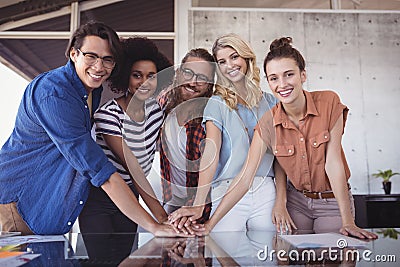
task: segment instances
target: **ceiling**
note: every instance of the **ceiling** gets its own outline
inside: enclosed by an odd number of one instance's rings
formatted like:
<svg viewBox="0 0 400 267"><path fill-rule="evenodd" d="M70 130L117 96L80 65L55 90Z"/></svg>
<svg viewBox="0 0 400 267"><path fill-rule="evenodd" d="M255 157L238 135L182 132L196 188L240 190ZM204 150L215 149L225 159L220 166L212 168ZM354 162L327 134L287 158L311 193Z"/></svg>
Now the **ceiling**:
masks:
<svg viewBox="0 0 400 267"><path fill-rule="evenodd" d="M179 15L174 5L190 0L131 0L127 1L115 0L56 0L48 1L28 0L24 1L8 0L0 0L0 61L24 77L29 80L40 73L62 65L66 62L65 52L72 29L76 28L79 23L84 23L90 20L98 20L106 23L112 27L122 36L143 35L153 39L159 47L172 61L174 57L175 28L174 23ZM194 7L230 7L255 8L330 9L400 10L400 0L299 0L192 0L190 4Z"/></svg>
<svg viewBox="0 0 400 267"><path fill-rule="evenodd" d="M151 35L158 32L161 38L154 40L164 54L173 60L173 38L168 37L174 30L174 0L157 0L145 1L139 0L123 1L109 0L83 1L63 0L41 1L7 1L0 1L0 34L11 33L11 38L0 38L0 59L2 63L16 71L22 76L29 80L43 72L65 64L67 60L65 54L70 34L71 23L73 19L71 3L79 2L80 16L80 23L83 24L91 20L103 21L119 33L125 33L125 35ZM22 34L20 38L16 33Z"/></svg>

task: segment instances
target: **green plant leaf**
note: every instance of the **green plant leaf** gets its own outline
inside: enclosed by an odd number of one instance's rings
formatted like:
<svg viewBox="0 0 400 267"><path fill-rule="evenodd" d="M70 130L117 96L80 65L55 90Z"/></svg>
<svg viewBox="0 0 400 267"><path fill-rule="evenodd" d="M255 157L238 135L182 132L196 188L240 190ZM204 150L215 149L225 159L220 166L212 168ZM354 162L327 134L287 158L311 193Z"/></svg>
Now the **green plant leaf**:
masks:
<svg viewBox="0 0 400 267"><path fill-rule="evenodd" d="M390 169L384 171L379 169L377 173L373 173L372 176L378 178L382 178L384 182L390 181L390 179L392 176L399 175L400 173L394 172Z"/></svg>

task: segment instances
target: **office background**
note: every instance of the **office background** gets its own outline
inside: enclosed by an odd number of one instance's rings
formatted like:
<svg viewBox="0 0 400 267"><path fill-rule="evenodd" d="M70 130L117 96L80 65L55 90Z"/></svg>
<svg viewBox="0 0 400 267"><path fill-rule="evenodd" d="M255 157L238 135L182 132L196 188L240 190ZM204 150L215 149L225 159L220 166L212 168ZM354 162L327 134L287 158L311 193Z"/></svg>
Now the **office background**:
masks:
<svg viewBox="0 0 400 267"><path fill-rule="evenodd" d="M300 1L282 1L276 6L268 6L272 1L248 1L240 6L239 1L204 1L198 0L138 1L51 1L60 4L60 8L22 16L17 6L30 3L33 7L35 1L9 1L0 5L0 14L14 12L12 18L2 16L0 23L0 61L29 80L39 73L65 63L64 52L70 32L78 25L90 19L98 19L110 24L121 36L144 35L153 39L176 64L191 47L201 47L210 49L215 38L222 34L234 32L248 40L255 50L260 68L269 45L273 39L283 36L293 36L294 44L305 56L307 64L308 80L304 87L310 90L335 90L350 110L343 140L344 148L352 172L351 183L354 194L383 194L381 180L371 177L378 169L390 169L400 172L400 142L397 136L400 129L400 103L400 9L398 1L386 1L388 10L381 4L372 5L373 1L353 1L347 0L308 1L308 6L300 6ZM393 178L392 193L400 193L400 176ZM270 90L264 79L262 83L263 90ZM155 170L151 179L157 179L159 171ZM156 160L154 166L158 167Z"/></svg>

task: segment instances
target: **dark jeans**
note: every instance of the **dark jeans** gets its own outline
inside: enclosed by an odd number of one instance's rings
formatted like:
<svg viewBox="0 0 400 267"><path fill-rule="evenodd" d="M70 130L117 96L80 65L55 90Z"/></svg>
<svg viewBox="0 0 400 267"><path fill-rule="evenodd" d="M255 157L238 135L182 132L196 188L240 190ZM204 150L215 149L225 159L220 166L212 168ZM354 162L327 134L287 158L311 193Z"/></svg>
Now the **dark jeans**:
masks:
<svg viewBox="0 0 400 267"><path fill-rule="evenodd" d="M135 234L137 230L137 224L132 221L122 213L102 189L92 186L90 192L88 199L79 217L79 225L89 258L93 260L108 260L117 263L129 255L135 243Z"/></svg>
<svg viewBox="0 0 400 267"><path fill-rule="evenodd" d="M90 192L88 199L79 217L79 224L81 233L136 233L137 228L137 224L132 221L122 213L105 192L103 189L92 186Z"/></svg>

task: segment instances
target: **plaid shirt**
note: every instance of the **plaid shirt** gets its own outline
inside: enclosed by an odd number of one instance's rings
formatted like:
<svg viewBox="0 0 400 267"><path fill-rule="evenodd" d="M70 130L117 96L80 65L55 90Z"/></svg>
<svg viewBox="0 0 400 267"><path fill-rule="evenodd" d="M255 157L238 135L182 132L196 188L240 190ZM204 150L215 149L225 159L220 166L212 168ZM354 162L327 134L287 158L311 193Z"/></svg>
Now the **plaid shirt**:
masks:
<svg viewBox="0 0 400 267"><path fill-rule="evenodd" d="M198 164L197 160L201 157L201 153L199 145L202 140L205 139L206 135L201 123L197 122L190 121L184 125L186 129L187 142L186 143L186 158L189 163ZM164 204L172 199L171 185L170 168L170 163L164 149L168 149L166 145L162 143L160 150L160 160L162 181L163 193L163 198ZM198 187L199 172L194 172L186 171L186 187ZM211 198L209 193L206 201L207 203L204 209L202 217L198 222L203 223L209 218L211 210ZM188 190L188 200L185 206L189 206L193 205L194 200L195 196L195 190ZM189 167L186 169L194 169Z"/></svg>
<svg viewBox="0 0 400 267"><path fill-rule="evenodd" d="M186 145L186 156L187 162L194 164L199 164L198 160L201 156L200 143L206 136L204 129L199 121L190 121L185 124L187 140ZM163 139L161 136L160 157L160 166L162 179L163 199L164 204L172 199L170 169L170 163L167 156L167 146L163 143ZM198 186L199 172L194 172L186 171L186 187L189 188ZM209 219L211 210L211 196L209 191L207 196L206 203L202 216L198 221L202 223ZM195 198L195 190L188 190L188 198L186 206L192 206ZM158 99L160 106L163 107L166 103L166 95L162 94ZM193 170L192 166L188 166L187 170ZM194 169L199 169L199 166L194 166Z"/></svg>

